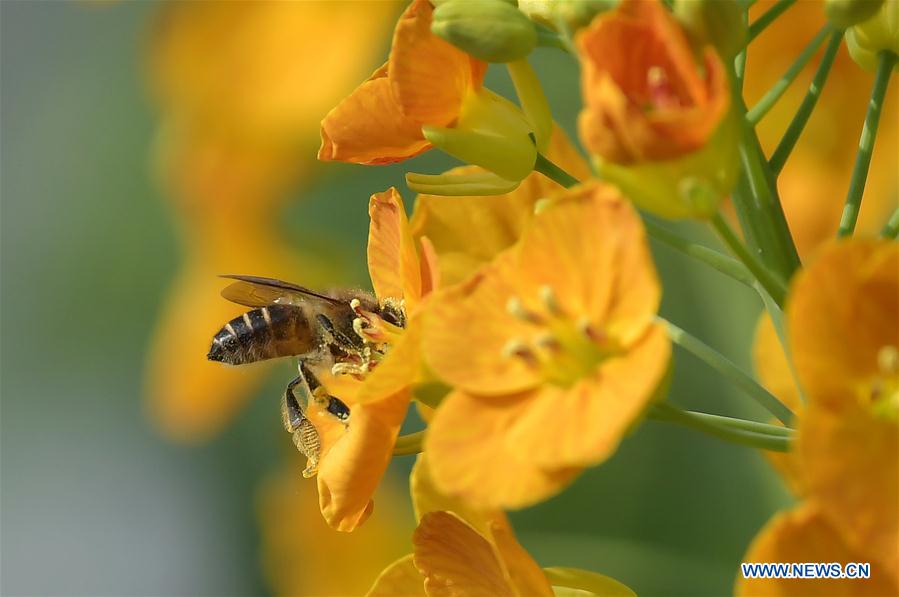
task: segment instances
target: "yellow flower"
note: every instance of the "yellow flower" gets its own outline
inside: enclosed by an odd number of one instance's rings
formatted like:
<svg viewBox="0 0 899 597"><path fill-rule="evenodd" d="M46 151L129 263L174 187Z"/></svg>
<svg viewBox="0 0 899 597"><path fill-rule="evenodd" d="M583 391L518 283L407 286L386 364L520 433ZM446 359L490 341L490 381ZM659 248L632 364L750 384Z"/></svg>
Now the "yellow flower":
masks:
<svg viewBox="0 0 899 597"><path fill-rule="evenodd" d="M786 312L793 363L807 400L799 415L797 446L790 460L805 503L798 510L771 521L750 549L752 561L779 561L778 544L788 545L794 561L871 561L874 581L899 586L899 446L899 250L896 242L855 240L828 244L794 282ZM745 581L741 585L747 594L756 594L755 582ZM841 560L847 554L856 554L855 559Z"/></svg>
<svg viewBox="0 0 899 597"><path fill-rule="evenodd" d="M391 324L374 313L359 310L360 323L359 330L377 356L372 357L371 373L351 371L360 381L344 375L340 364L335 366L334 377L322 377L323 385L350 407L351 415L346 426L313 402L307 415L321 437L317 480L321 513L331 526L342 531L352 531L366 520L373 508L371 497L390 461L397 436L411 400L410 388L420 374L419 337L419 315L421 303L434 288L436 267L425 242L420 253L409 231L409 225L400 195L392 189L372 196L369 209L371 217L368 253L368 262L373 285L380 303L400 310L405 318L405 328Z"/></svg>
<svg viewBox="0 0 899 597"><path fill-rule="evenodd" d="M675 158L703 147L722 121L729 106L728 82L723 65L712 46L704 48L702 54L704 77L695 61L686 35L660 2L653 0L624 0L616 10L597 16L590 25L578 34L577 42L582 64L582 87L586 106L579 119L580 136L590 151L611 162L624 163ZM639 52L632 51L636 47L645 48Z"/></svg>
<svg viewBox="0 0 899 597"><path fill-rule="evenodd" d="M630 205L608 186L586 185L572 190L545 209L525 231L520 243L501 254L467 281L436 296L425 313L423 349L430 369L456 389L441 403L430 426L425 444L439 489L485 508L514 508L533 504L557 492L585 466L599 463L613 453L623 436L647 408L667 369L671 349L663 328L653 320L660 300L660 289L640 220Z"/></svg>
<svg viewBox="0 0 899 597"><path fill-rule="evenodd" d="M555 594L553 584L580 590L576 594L615 597L633 596L629 588L611 578L581 570L557 568L543 570L517 541L510 523L503 512L494 510L475 510L465 503L441 493L434 484L426 455L421 454L414 468L411 479L413 502L419 524L413 536L414 553L399 559L382 572L367 595L371 597L475 595L506 596L550 596Z"/></svg>
<svg viewBox="0 0 899 597"><path fill-rule="evenodd" d="M742 561L749 563L799 563L812 562L848 564L869 562L867 555L851 547L814 505L805 503L793 510L775 515L753 541ZM899 585L875 563L871 562L871 577L867 579L744 579L740 575L735 588L735 595L749 597L831 597L835 595L847 597L882 597L899 593Z"/></svg>
<svg viewBox="0 0 899 597"><path fill-rule="evenodd" d="M584 144L593 156L603 179L615 184L639 206L665 218L707 217L715 213L721 200L729 194L736 183L738 171L737 139L740 130L735 118L729 115L730 98L727 75L721 60L710 44L701 49L701 65L697 63L685 32L658 0L623 0L615 10L599 15L576 36L582 71L581 84L585 107L579 118L579 133Z"/></svg>
<svg viewBox="0 0 899 597"><path fill-rule="evenodd" d="M536 155L536 149L529 136L533 128L523 112L507 100L482 87L487 64L471 57L432 33L431 26L434 9L428 0L413 0L397 23L388 61L326 116L321 125L322 144L318 156L320 160L333 160L372 165L402 161L436 146L462 160L482 166L491 172L491 177L478 182L497 187L496 193L511 189L532 171ZM410 174L410 180L434 184L434 177Z"/></svg>
<svg viewBox="0 0 899 597"><path fill-rule="evenodd" d="M151 87L162 114L156 149L157 170L166 196L174 205L186 257L166 298L148 356L145 397L152 422L167 436L183 440L203 439L219 431L269 371L266 363L239 369L224 368L203 358L210 339L221 324L240 313L240 307L219 299L219 273L246 272L302 281L313 286L329 281L323 266L296 253L277 231L278 210L309 166L302 149L314 140L321 116L368 67L365 51L384 34L397 5L386 2L373 3L361 12L351 3L297 2L168 2L156 21L147 58ZM343 39L340 51L320 51L335 34Z"/></svg>
<svg viewBox="0 0 899 597"><path fill-rule="evenodd" d="M278 595L361 595L370 587L372 578L408 550L410 537L413 530L411 517L397 483L385 481L377 492L378 512L364 527L351 534L335 533L315 510L306 506L315 500L315 489L296 473L296 466L290 466L265 481L259 492L257 500L257 516L260 523L263 570L271 588Z"/></svg>

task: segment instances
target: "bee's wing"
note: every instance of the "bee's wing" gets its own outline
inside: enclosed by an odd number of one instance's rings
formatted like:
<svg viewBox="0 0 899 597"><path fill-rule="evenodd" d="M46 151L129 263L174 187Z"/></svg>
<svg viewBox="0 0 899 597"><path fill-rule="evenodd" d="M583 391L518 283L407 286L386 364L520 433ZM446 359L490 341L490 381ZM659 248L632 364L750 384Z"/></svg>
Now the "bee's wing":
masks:
<svg viewBox="0 0 899 597"><path fill-rule="evenodd" d="M220 277L236 280L221 291L222 296L230 301L250 307L260 307L275 304L298 305L306 304L311 301L322 301L334 304L344 304L339 300L294 284L271 278L237 275L224 275Z"/></svg>

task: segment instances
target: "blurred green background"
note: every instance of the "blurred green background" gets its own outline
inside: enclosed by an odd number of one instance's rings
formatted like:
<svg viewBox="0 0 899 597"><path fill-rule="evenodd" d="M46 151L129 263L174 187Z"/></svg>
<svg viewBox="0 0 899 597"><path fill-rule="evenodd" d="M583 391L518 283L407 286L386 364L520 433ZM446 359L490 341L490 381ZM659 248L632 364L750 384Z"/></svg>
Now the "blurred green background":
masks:
<svg viewBox="0 0 899 597"><path fill-rule="evenodd" d="M277 399L290 367L278 367L260 393L221 436L203 446L187 447L166 444L146 423L140 398L146 350L163 297L180 261L174 223L148 166L155 121L141 61L149 21L159 6L148 1L101 5L75 3L0 2L2 55L0 150L2 158L2 351L0 433L0 525L2 594L73 594L248 595L270 591L261 571L254 496L262 476L283 466L287 435L280 431ZM567 492L537 507L511 514L521 540L542 565L579 566L614 576L644 595L728 595L742 554L757 530L789 498L759 453L651 421L638 429L606 465L586 472ZM382 168L321 165L284 212L284 227L296 245L341 268L336 278L367 286L364 264L368 195L394 184L402 189L403 171L436 172L452 162L432 152L410 163ZM747 290L654 246L665 289L663 314L747 367L749 342L759 307ZM672 396L680 405L729 415L766 416L691 357L677 352ZM534 61L558 119L571 134L580 102L575 62L554 50L540 50ZM412 458L397 459L389 480L403 489ZM502 71L492 68L487 85L508 95L510 86ZM297 549L296 566L303 566L303 549ZM297 502L296 508L316 508L315 503Z"/></svg>

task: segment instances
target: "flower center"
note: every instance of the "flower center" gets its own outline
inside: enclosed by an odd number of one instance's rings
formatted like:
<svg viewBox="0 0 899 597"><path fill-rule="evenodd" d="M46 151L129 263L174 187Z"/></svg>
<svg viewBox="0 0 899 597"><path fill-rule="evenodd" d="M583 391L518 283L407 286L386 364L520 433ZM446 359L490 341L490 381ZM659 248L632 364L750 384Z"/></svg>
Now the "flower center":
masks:
<svg viewBox="0 0 899 597"><path fill-rule="evenodd" d="M335 375L351 375L360 380L366 376L386 354L391 346L397 342L404 329L405 319L405 310L403 300L386 299L378 313L366 310L358 299L354 299L350 304L356 315L353 321L353 330L363 340L364 348L359 356L350 360L341 360L333 365L331 371Z"/></svg>
<svg viewBox="0 0 899 597"><path fill-rule="evenodd" d="M899 350L896 346L886 345L879 350L877 355L878 373L870 383L868 394L872 408L875 414L892 419L899 419Z"/></svg>
<svg viewBox="0 0 899 597"><path fill-rule="evenodd" d="M526 338L513 338L503 348L504 357L521 359L531 368L540 370L541 375L547 382L564 387L570 387L580 380L594 373L601 362L620 353L621 347L584 317L576 318L562 308L552 287L545 285L540 288L537 304L541 306L536 309L528 309L520 297L512 296L507 303L507 311L516 318L533 326L533 333Z"/></svg>
<svg viewBox="0 0 899 597"><path fill-rule="evenodd" d="M661 66L651 66L647 71L647 88L649 104L646 108L647 113L656 110L662 110L670 108L677 108L681 106L681 101L668 76L667 72Z"/></svg>

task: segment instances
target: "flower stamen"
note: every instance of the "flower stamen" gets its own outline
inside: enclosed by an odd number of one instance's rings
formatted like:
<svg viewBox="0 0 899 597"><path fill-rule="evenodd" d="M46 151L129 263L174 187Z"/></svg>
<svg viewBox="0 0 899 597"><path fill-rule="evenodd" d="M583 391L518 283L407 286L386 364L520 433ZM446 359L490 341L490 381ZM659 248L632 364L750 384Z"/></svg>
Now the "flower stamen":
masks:
<svg viewBox="0 0 899 597"><path fill-rule="evenodd" d="M506 303L506 309L509 314L522 321L536 325L541 325L544 323L544 319L538 314L526 308L520 298L516 296L511 296Z"/></svg>

